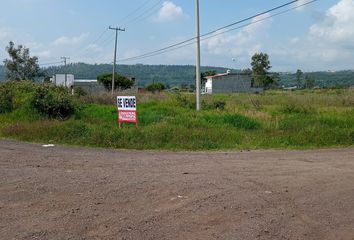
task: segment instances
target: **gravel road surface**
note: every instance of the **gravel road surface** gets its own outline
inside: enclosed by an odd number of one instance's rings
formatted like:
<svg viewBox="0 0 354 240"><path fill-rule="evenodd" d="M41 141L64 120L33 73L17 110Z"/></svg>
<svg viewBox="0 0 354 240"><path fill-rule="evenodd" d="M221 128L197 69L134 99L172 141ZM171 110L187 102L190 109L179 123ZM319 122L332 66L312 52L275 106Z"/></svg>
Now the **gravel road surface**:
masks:
<svg viewBox="0 0 354 240"><path fill-rule="evenodd" d="M15 239L31 240L38 239L58 240L67 239L75 240L118 239L180 239L184 240L195 239L205 240L210 239L283 239L354 240L354 148L342 149L303 151L267 151L202 153L184 152L155 152L110 150L56 146L52 147L8 141L0 141L0 239L8 240Z"/></svg>

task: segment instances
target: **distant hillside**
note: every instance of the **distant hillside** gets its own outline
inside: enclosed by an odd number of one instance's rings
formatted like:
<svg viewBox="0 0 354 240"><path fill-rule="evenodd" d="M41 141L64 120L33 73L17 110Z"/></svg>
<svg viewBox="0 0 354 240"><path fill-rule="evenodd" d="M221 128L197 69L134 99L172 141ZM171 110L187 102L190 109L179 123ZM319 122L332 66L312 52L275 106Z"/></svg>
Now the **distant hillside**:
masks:
<svg viewBox="0 0 354 240"><path fill-rule="evenodd" d="M138 82L139 86L144 86L154 81L157 82L162 82L171 86L179 86L182 84L193 84L195 76L195 67L188 65L146 65L139 64L135 65L117 65L117 71L121 74L127 76L135 77ZM112 70L112 65L106 64L92 65L81 63L77 63L68 65L67 70L68 73L74 74L76 79L96 79L97 75L104 73L110 73ZM65 68L61 66L62 67L50 67L46 69L49 75L52 75L56 73L65 73ZM221 73L227 71L227 68L213 67L202 67L202 71L215 70Z"/></svg>
<svg viewBox="0 0 354 240"><path fill-rule="evenodd" d="M5 79L5 71L4 66L0 65L0 81L6 80Z"/></svg>
<svg viewBox="0 0 354 240"><path fill-rule="evenodd" d="M119 65L117 71L122 74L128 76L135 77L138 82L139 86L145 86L153 81L158 82L162 82L172 87L187 84L187 85L194 84L195 72L195 67L190 65L146 65L139 64L135 65ZM348 71L326 72L317 72L305 73L314 77L316 81L316 85L322 87L347 86L354 86L354 70L346 70ZM74 74L76 79L96 79L97 75L104 73L108 73L112 71L112 65L106 64L97 64L93 65L81 63L67 65L67 73ZM280 86L296 86L296 78L295 74L284 73L280 73L281 80L280 82ZM56 73L65 73L64 66L58 67L50 67L45 69L49 75L53 75ZM227 72L227 68L213 67L202 67L202 72L210 70L215 70L219 73ZM4 67L0 65L0 81L5 79Z"/></svg>
<svg viewBox="0 0 354 240"><path fill-rule="evenodd" d="M316 86L327 88L325 87L341 87L354 86L354 71L352 70L345 70L347 71L325 72L316 72L304 73L304 75L309 75L314 78L316 82ZM296 75L294 74L289 74L283 73L280 75L281 79L280 85L289 86L295 86L296 84Z"/></svg>

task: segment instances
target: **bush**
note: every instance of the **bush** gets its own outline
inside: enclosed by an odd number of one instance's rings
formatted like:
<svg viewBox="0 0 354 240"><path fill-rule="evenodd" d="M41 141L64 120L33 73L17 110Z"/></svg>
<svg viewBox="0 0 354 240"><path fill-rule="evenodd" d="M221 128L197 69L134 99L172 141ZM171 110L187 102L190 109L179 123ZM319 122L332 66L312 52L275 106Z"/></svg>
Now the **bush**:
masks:
<svg viewBox="0 0 354 240"><path fill-rule="evenodd" d="M130 88L134 85L135 81L134 79L130 79L117 73L115 73L114 89L123 90L129 89ZM106 89L106 90L110 91L112 88L112 82L113 74L111 73L106 73L108 74L104 74L97 76L97 78L98 82L102 83Z"/></svg>
<svg viewBox="0 0 354 240"><path fill-rule="evenodd" d="M166 87L165 86L163 83L155 83L148 85L146 88L147 91L155 93L156 92L160 92L164 90L165 90Z"/></svg>
<svg viewBox="0 0 354 240"><path fill-rule="evenodd" d="M47 84L39 85L35 91L32 101L32 105L34 109L35 109L40 113L45 115L51 118L65 119L71 116L75 111L75 105L72 97L69 93L67 89L63 87L53 86Z"/></svg>
<svg viewBox="0 0 354 240"><path fill-rule="evenodd" d="M195 109L196 105L196 100L191 96L187 96L183 94L177 93L176 96L177 105L184 108Z"/></svg>
<svg viewBox="0 0 354 240"><path fill-rule="evenodd" d="M88 95L87 91L84 89L80 87L79 87L75 89L74 92L77 97L83 97Z"/></svg>
<svg viewBox="0 0 354 240"><path fill-rule="evenodd" d="M215 100L217 101L213 101L209 103L210 102L202 101L202 108L205 110L215 110L213 109L220 110L224 110L226 105L226 102L222 100Z"/></svg>
<svg viewBox="0 0 354 240"><path fill-rule="evenodd" d="M282 107L281 106L280 112L286 114L311 114L316 113L316 110L314 108L306 106L304 106L297 104L288 104Z"/></svg>
<svg viewBox="0 0 354 240"><path fill-rule="evenodd" d="M12 92L13 110L18 109L26 105L29 105L30 101L32 98L36 88L36 84L31 81L10 81L12 82L8 82L10 89L11 87Z"/></svg>
<svg viewBox="0 0 354 240"><path fill-rule="evenodd" d="M11 89L8 84L1 84L0 87L0 113L4 113L11 112L13 109L13 96Z"/></svg>
<svg viewBox="0 0 354 240"><path fill-rule="evenodd" d="M238 129L251 130L259 129L262 125L257 121L248 117L238 114L222 114L224 115L216 114L207 114L202 117L206 122L218 125L225 124L226 124Z"/></svg>

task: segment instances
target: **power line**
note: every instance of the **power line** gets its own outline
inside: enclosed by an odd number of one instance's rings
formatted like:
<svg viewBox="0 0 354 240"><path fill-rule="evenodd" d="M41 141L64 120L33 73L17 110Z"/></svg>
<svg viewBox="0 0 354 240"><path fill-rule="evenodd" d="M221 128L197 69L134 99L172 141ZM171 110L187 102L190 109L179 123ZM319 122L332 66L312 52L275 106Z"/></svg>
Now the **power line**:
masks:
<svg viewBox="0 0 354 240"><path fill-rule="evenodd" d="M63 59L65 68L64 67L65 71L65 87L67 87L67 60L71 59L68 57L64 57L66 56L60 58Z"/></svg>
<svg viewBox="0 0 354 240"><path fill-rule="evenodd" d="M137 8L132 11L126 15L126 16L119 20L119 22L124 23L124 20L128 19L136 13L140 11L142 9L147 5L149 5L147 4L153 0L148 0L146 1L141 5Z"/></svg>
<svg viewBox="0 0 354 240"><path fill-rule="evenodd" d="M125 24L132 24L138 22L151 16L163 1L166 1L164 0L160 0L158 1L153 5L145 11L139 15L135 18L130 21L129 21Z"/></svg>
<svg viewBox="0 0 354 240"><path fill-rule="evenodd" d="M98 42L105 34L108 30L109 29L105 29L98 37L89 44L87 45L89 46L94 44ZM82 50L77 53L81 53L83 51L87 51L87 48L83 48Z"/></svg>
<svg viewBox="0 0 354 240"><path fill-rule="evenodd" d="M229 28L230 26L234 26L241 23L251 20L255 18L283 8L292 4L300 0L295 0L271 9L263 12L230 24L212 31L205 34L201 35L203 41L216 36L248 26L270 18L275 16L280 15L293 10L304 6L320 0L313 0L299 5L281 12L266 17L247 24L245 24L240 27L233 28L222 32L218 31ZM137 56L124 59L121 59L119 62L135 60L141 59L154 56L171 51L179 49L183 47L191 45L195 43L196 37L193 37L160 49L143 54ZM213 36L205 37L209 35Z"/></svg>
<svg viewBox="0 0 354 240"><path fill-rule="evenodd" d="M300 0L295 0L288 2L279 6L273 8L257 14L238 21L227 25L219 28L207 33L203 34L202 37L213 34L214 33L219 31L244 22L251 20L255 18L266 14L277 10L293 4L299 1Z"/></svg>
<svg viewBox="0 0 354 240"><path fill-rule="evenodd" d="M125 30L125 29L109 27L109 30L114 30L115 32L115 41L114 58L113 66L112 83L112 96L114 93L114 84L115 80L116 64L117 47L118 32L120 31L124 32Z"/></svg>
<svg viewBox="0 0 354 240"><path fill-rule="evenodd" d="M124 20L128 19L140 10L144 8L147 4L153 0L147 0L141 5L137 8L132 11L122 18L119 22L121 22ZM94 40L89 44L87 45L89 46L99 42L109 29L105 28L105 30ZM74 55L85 55L88 53L89 49L84 47L82 49L75 53L77 54ZM101 42L99 45L104 45L108 44L113 37L109 36L109 37L102 41ZM157 5L158 3L153 6L153 7ZM161 0L158 1L161 2ZM145 13L144 11L143 14Z"/></svg>
<svg viewBox="0 0 354 240"><path fill-rule="evenodd" d="M154 5L150 6L150 7L135 18L129 21L128 23L134 23L139 21L149 16L154 13L155 9L165 0L158 0ZM106 38L103 39L103 37L107 32L110 29L105 29L99 36L88 45L89 46L97 43L98 45L105 46L111 42L114 38L114 34L110 35ZM123 18L128 18L132 16L136 13L145 8L152 0L147 0L139 7L134 10ZM81 55L85 55L89 53L89 49L85 47L75 53L76 56Z"/></svg>
<svg viewBox="0 0 354 240"><path fill-rule="evenodd" d="M60 61L56 62L51 62L39 64L37 65L41 66L45 66L49 65L62 64L63 62L64 61Z"/></svg>

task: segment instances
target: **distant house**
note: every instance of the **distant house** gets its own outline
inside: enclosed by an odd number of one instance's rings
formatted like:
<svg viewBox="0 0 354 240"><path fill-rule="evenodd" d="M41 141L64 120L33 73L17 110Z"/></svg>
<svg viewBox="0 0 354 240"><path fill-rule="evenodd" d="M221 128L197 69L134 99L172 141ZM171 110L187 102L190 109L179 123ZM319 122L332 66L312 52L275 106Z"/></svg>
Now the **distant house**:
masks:
<svg viewBox="0 0 354 240"><path fill-rule="evenodd" d="M240 93L244 92L249 93L256 93L263 92L263 88L252 88L252 79L249 74L233 73L229 71L227 73L219 74L212 76L206 77L206 82L202 90L203 94L229 93Z"/></svg>
<svg viewBox="0 0 354 240"><path fill-rule="evenodd" d="M75 79L73 74L55 74L51 79L50 77L50 82L57 86L64 86L69 87L73 85Z"/></svg>
<svg viewBox="0 0 354 240"><path fill-rule="evenodd" d="M96 95L101 93L105 91L105 90L104 86L94 79L75 79L74 75L70 74L67 74L65 78L65 74L57 74L50 78L50 80L54 85L59 86L65 86L72 89L74 93L76 91L74 90L79 88L90 94Z"/></svg>
<svg viewBox="0 0 354 240"><path fill-rule="evenodd" d="M91 95L98 95L107 91L104 86L104 85L99 82L95 79L75 79L74 75L70 74L64 75L66 74L57 74L50 78L50 82L57 86L65 86L71 89L73 94L74 93L76 89L81 89L85 91L87 93ZM132 77L128 77L129 79L134 80L135 84L134 86L129 89L125 90L124 91L133 93L138 91L137 83L136 79Z"/></svg>

